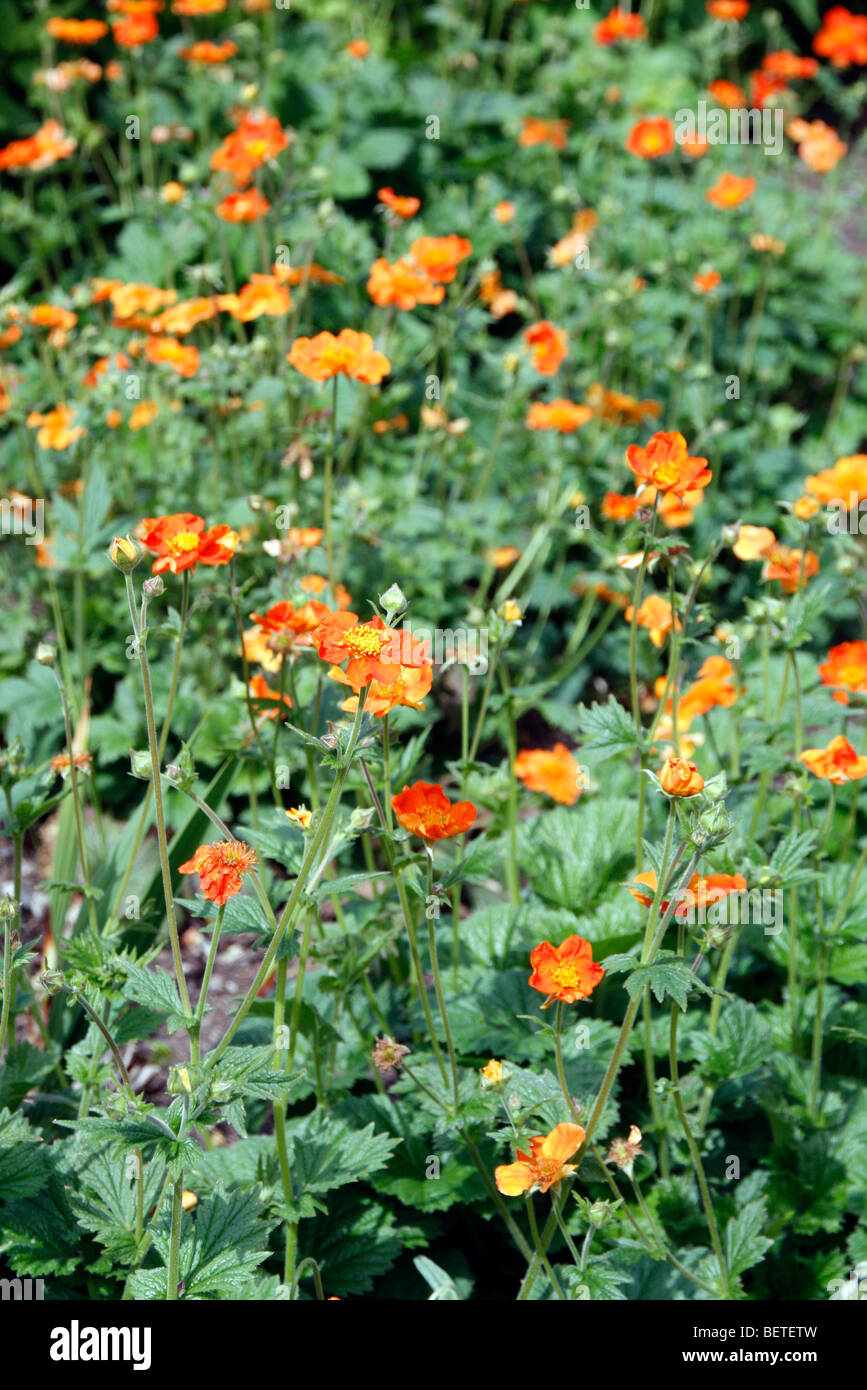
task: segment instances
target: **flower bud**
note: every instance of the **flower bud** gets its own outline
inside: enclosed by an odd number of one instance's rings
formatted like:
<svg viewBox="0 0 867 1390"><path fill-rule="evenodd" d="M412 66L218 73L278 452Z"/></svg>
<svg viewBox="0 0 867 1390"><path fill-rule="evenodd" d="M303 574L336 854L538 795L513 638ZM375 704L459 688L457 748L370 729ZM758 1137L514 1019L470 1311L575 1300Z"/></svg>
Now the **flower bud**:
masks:
<svg viewBox="0 0 867 1390"><path fill-rule="evenodd" d="M17 915L19 904L11 897L5 894L0 900L0 921L9 921L14 920Z"/></svg>
<svg viewBox="0 0 867 1390"><path fill-rule="evenodd" d="M142 553L134 539L128 535L124 537L115 537L108 552L108 556L114 565L123 573L131 573L141 561Z"/></svg>
<svg viewBox="0 0 867 1390"><path fill-rule="evenodd" d="M407 599L399 585L395 581L385 592L379 596L379 601L386 615L386 622L390 627L395 619L407 609Z"/></svg>
<svg viewBox="0 0 867 1390"><path fill-rule="evenodd" d="M59 993L65 986L65 977L62 971L56 970L45 970L40 976L40 983L47 994L53 996Z"/></svg>
<svg viewBox="0 0 867 1390"><path fill-rule="evenodd" d="M164 593L165 587L164 581L160 575L149 577L142 585L142 591L145 597L149 599L161 596Z"/></svg>
<svg viewBox="0 0 867 1390"><path fill-rule="evenodd" d="M658 774L662 792L671 797L692 797L704 789L704 780L699 773L695 764L683 758L669 756Z"/></svg>
<svg viewBox="0 0 867 1390"><path fill-rule="evenodd" d="M148 750L130 750L131 770L131 775L141 780L151 781L153 769L151 754Z"/></svg>
<svg viewBox="0 0 867 1390"><path fill-rule="evenodd" d="M57 648L48 643L40 642L37 646L35 654L35 658L38 663L47 666L53 667L56 661L57 653Z"/></svg>

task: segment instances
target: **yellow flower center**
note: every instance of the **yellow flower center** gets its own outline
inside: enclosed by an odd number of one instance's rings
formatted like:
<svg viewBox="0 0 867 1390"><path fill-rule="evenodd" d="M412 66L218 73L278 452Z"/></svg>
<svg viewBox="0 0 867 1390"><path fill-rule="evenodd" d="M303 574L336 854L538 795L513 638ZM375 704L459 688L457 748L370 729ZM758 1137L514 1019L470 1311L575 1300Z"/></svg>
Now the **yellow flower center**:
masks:
<svg viewBox="0 0 867 1390"><path fill-rule="evenodd" d="M383 631L363 625L359 625L347 632L343 638L343 645L347 646L355 656L379 656L387 636Z"/></svg>
<svg viewBox="0 0 867 1390"><path fill-rule="evenodd" d="M669 489L678 481L679 475L679 468L677 464L669 463L657 463L653 469L653 480L655 485L662 489Z"/></svg>
<svg viewBox="0 0 867 1390"><path fill-rule="evenodd" d="M169 549L174 555L188 553L197 549L199 542L199 538L196 533L189 531L181 531L169 539L167 543Z"/></svg>
<svg viewBox="0 0 867 1390"><path fill-rule="evenodd" d="M558 965L553 972L553 977L559 988L564 989L568 989L577 987L579 983L579 968L577 964L573 962L566 962Z"/></svg>

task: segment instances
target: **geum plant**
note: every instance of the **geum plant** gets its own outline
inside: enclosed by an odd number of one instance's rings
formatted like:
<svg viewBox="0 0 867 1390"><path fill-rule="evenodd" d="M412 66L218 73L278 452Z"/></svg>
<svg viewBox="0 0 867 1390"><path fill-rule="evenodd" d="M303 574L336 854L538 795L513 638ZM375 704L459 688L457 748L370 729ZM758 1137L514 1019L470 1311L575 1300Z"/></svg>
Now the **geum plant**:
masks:
<svg viewBox="0 0 867 1390"><path fill-rule="evenodd" d="M476 6L463 54L444 25L423 83L401 69L403 6L332 46L319 19L246 0L232 39L192 41L191 25L223 14L223 0L112 1L112 28L51 17L37 80L40 129L0 150L13 238L30 235L2 304L0 408L16 518L45 498L49 526L30 567L12 567L0 703L15 733L0 754L2 828L11 842L12 896L4 899L0 1109L0 1253L13 1271L92 1298L278 1298L503 1294L526 1298L818 1298L867 1257L863 1211L866 850L856 796L865 773L864 454L850 453L864 433L864 268L838 237L842 165L860 97L839 75L866 62L864 20L835 5L804 58L769 10L749 96L784 107L790 144L778 174L759 149L677 137L672 100L740 105L746 1L710 3L690 41L655 43L668 16ZM57 831L46 895L52 929L22 944L28 853ZM429 649L416 618L485 636L486 663ZM112 59L54 62L52 45L105 42ZM813 77L823 102L841 106L843 135L807 115ZM412 129L420 92L440 111Z"/></svg>
<svg viewBox="0 0 867 1390"><path fill-rule="evenodd" d="M393 626L407 602L394 584L366 622L345 606L280 599L244 630L239 591L229 579L247 691L248 757L265 763L276 794L281 748L304 749L312 808L296 804L236 834L198 785L187 745L165 768L175 683L161 731L156 726L149 651L153 606L179 575L184 616L198 565L232 568L237 535L189 513L143 521L140 540L115 539L110 557L123 576L132 631L128 654L139 664L148 748L132 754L133 773L147 782L143 818L152 801L173 973L117 943L117 917L100 929L83 834L77 840L89 921L41 981L49 996L63 992L90 1022L73 1075L83 1082L71 1149L58 1164L79 1163L85 1186L70 1198L56 1190L69 1229L79 1222L105 1253L93 1270L123 1276L124 1297L296 1296L307 1274L322 1297L330 1264L301 1238L327 1187L387 1168L396 1143L431 1145L440 1157L419 1155L432 1196L416 1197L423 1211L439 1207L437 1187L460 1164L458 1190L467 1189L467 1162L527 1266L518 1297L615 1297L638 1259L667 1263L685 1297L742 1297L744 1275L771 1246L762 1182L744 1176L734 1203L707 1170L718 1084L768 1054L768 1030L725 987L738 930L761 925L713 909L743 895L748 877L711 868L732 833L725 766L706 780L685 753L691 720L744 698L733 666L722 657L707 658L696 683L682 690L682 653L693 641L698 594L715 554L695 565L688 592L677 589L684 548L657 537L658 496L708 485L712 471L677 434L660 434L626 454L630 468L655 497L646 509L629 620L631 715L613 700L582 710L585 754L622 759L632 799L597 799L589 773L566 749L516 752L508 664L521 614L515 603L490 616L509 729L511 772L500 843L476 834L478 807L420 779L393 794L390 716L404 707L423 709L433 673L425 645ZM547 906L570 881L586 890L622 856L624 823L636 856L626 899L647 908L636 944L594 962L592 942L576 931L530 950L528 989L545 996L534 1014L516 1011L510 1029L530 1025L536 1041L513 1049L530 1067L495 1058L474 1069L466 1017L481 979L483 1001L497 998L497 975L462 959L461 887L505 850L512 905L500 925L478 924L495 958L508 953L508 937L563 918ZM338 1034L304 993L315 959L333 977L335 996L363 1040L367 1029L350 1000L358 984L381 1035L372 1047L378 1102L361 1100L354 1118L373 1117L375 1125L347 1131L334 1116ZM737 851L749 878L789 891L795 911L805 884L819 896L818 843L802 781L794 790L794 822L765 868L756 872L758 822ZM188 1037L188 1056L170 1068L168 1106L153 1105L134 1092L120 1049L143 1011ZM201 1051L209 988L223 933L253 926L262 944L262 958L222 1035ZM854 869L837 922L816 921L819 975L802 1123L822 1126L823 997L828 963L846 908L858 889L866 851ZM183 969L175 895L178 876L196 873L209 911L210 949L195 1003ZM648 1205L636 1172L651 1136L664 1191L688 1209L695 1193L706 1239L677 1250L657 1193ZM867 761L840 735L825 749L803 749L799 724L795 750L806 768L835 788L867 775ZM577 1025L574 1045L568 1015L607 979L623 975L627 999L619 1025ZM186 796L217 835L185 858L167 834L166 797ZM619 1075L630 1056L641 1015L645 1098L632 1094L625 1136L611 1137ZM653 648L670 647L651 725L645 726L639 688L639 632L647 625ZM343 916L340 899L367 886L384 917L391 879L399 911L396 924L360 931ZM575 810L575 825L517 822L517 780ZM452 774L463 789L481 772L474 756L492 700L486 681L474 733L464 680L463 750ZM806 636L802 560L785 618L776 608L797 690L796 648ZM795 1047L801 1038L804 961L789 937L787 1017ZM323 673L353 692L344 702L347 718L317 732ZM79 812L79 776L64 686L52 647L37 656L56 673L67 726L66 774ZM249 653L276 656L279 690L249 677ZM212 1147L223 1123L245 1136L249 1116L258 1113L260 1134L228 1148ZM828 679L856 691L867 682L851 661L827 667ZM304 1119L287 1112L315 1072L316 1109ZM443 969L441 913L452 894L451 969ZM304 720L298 692L316 656L315 704ZM263 1277L275 1225L280 1229L281 1274ZM333 876L356 842L364 849L364 871ZM647 577L668 575L667 597L648 610ZM10 1115L12 1150L33 1140L25 1121ZM678 1023L685 1014L695 1068L685 1072ZM625 945L633 939L634 907L624 914L611 903ZM136 592L134 573L144 551L154 556L153 573ZM256 1045L247 1029L267 1012L271 1041ZM7 912L7 982L28 956L12 952ZM273 1108L273 1137L261 1133L261 1102ZM661 1006L667 1035L663 1076L658 1075ZM514 1146L517 1161L495 1165L489 1152ZM760 778L752 815L761 816L768 786ZM176 635L175 671L181 663L186 617ZM405 1170L394 1193L409 1196L414 1181ZM728 768L737 775L738 744L732 738ZM656 798L669 809L656 835ZM6 983L3 1022L8 1027L12 992ZM289 883L268 869L268 860L289 871ZM755 540L736 527L728 542ZM523 1195L524 1219L511 1209Z"/></svg>

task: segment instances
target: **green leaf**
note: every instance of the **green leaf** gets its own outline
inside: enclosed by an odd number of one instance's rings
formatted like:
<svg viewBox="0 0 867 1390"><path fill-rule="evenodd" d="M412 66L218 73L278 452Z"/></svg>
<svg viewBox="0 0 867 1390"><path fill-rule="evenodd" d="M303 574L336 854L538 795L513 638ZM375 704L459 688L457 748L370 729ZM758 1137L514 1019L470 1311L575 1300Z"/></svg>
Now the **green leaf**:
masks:
<svg viewBox="0 0 867 1390"><path fill-rule="evenodd" d="M692 1044L707 1079L712 1083L751 1073L763 1065L773 1050L773 1040L770 1028L761 1018L755 1006L741 999L736 999L723 1005L716 1037L704 1032L696 1032L692 1038Z"/></svg>
<svg viewBox="0 0 867 1390"><path fill-rule="evenodd" d="M395 169L405 161L413 149L415 142L413 136L407 131L395 128L384 127L369 130L352 147L349 153L353 161L367 169Z"/></svg>
<svg viewBox="0 0 867 1390"><path fill-rule="evenodd" d="M749 1201L738 1214L729 1220L724 1233L724 1246L728 1268L731 1274L737 1276L761 1261L765 1253L773 1244L772 1240L760 1234L767 1220L766 1204L764 1198Z"/></svg>
<svg viewBox="0 0 867 1390"><path fill-rule="evenodd" d="M688 995L693 989L710 995L714 991L697 977L684 961L670 952L660 953L654 963L632 969L623 984L632 1000L645 989L649 988L660 1004L667 997L671 997L681 1010L686 1011ZM605 962L605 968L608 974L627 971L636 958L630 954L608 958Z"/></svg>
<svg viewBox="0 0 867 1390"><path fill-rule="evenodd" d="M317 1111L292 1130L291 1136L294 1152L294 1185L296 1192L322 1193L369 1176L385 1167L394 1149L401 1143L400 1139L387 1134L375 1133L373 1123L360 1130L353 1129L345 1122Z"/></svg>
<svg viewBox="0 0 867 1390"><path fill-rule="evenodd" d="M21 1112L13 1114L6 1108L0 1112L0 1200L10 1202L16 1199L33 1195L41 1189L48 1180L50 1168L45 1147L38 1132L32 1128Z"/></svg>
<svg viewBox="0 0 867 1390"><path fill-rule="evenodd" d="M614 877L622 877L633 864L637 809L634 799L612 797L581 802L574 808L562 807L533 821L522 835L521 861L536 893L546 902L578 912L587 911L600 895L607 882Z"/></svg>
<svg viewBox="0 0 867 1390"><path fill-rule="evenodd" d="M167 1019L166 1027L169 1033L188 1027L193 1020L185 1014L175 981L159 966L144 968L129 962L124 962L124 968L130 980L124 990L125 997L135 1003L165 1015Z"/></svg>
<svg viewBox="0 0 867 1390"><path fill-rule="evenodd" d="M627 710L611 695L604 704L595 704L591 706L579 705L576 716L581 736L582 753L595 753L598 763L619 753L636 748L638 744L634 723Z"/></svg>

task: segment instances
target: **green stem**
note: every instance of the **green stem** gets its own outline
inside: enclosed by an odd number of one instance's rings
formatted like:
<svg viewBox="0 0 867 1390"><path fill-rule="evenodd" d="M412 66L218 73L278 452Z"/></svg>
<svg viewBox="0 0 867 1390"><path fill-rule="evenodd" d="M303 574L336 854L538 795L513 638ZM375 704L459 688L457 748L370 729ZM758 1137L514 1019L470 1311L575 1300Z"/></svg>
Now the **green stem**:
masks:
<svg viewBox="0 0 867 1390"><path fill-rule="evenodd" d="M728 1298L729 1278L714 1211L699 1150L688 1121L680 1091L677 1054L677 1027L679 1012L678 1005L673 1003L671 1013L669 1058L672 1084L675 1103L690 1153L695 1174L698 1182L712 1245L719 1266L721 1278L721 1298Z"/></svg>
<svg viewBox="0 0 867 1390"><path fill-rule="evenodd" d="M178 990L186 1015L191 1015L191 1006L184 973L174 906L172 884L160 774L160 755L155 723L151 678L147 650L147 634L140 625L135 610L135 601L131 574L126 574L125 579L128 603L141 666L148 740L151 757L151 768L161 872L171 947ZM146 601L142 609L142 617L146 620Z"/></svg>

